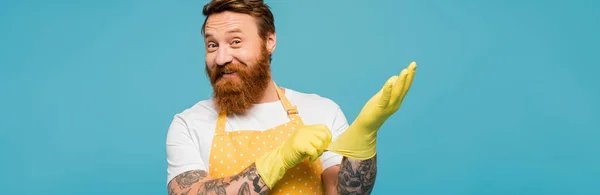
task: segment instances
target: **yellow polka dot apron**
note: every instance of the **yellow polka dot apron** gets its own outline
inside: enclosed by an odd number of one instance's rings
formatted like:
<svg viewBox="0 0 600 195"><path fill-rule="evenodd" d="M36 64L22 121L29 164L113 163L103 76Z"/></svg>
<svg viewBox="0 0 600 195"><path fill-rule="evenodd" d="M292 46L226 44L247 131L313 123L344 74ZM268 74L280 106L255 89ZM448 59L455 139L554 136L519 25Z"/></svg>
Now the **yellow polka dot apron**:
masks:
<svg viewBox="0 0 600 195"><path fill-rule="evenodd" d="M275 148L289 138L292 133L304 125L298 114L296 107L291 104L280 89L276 87L279 98L290 119L289 122L264 131L254 130L239 130L231 132L225 132L226 120L227 116L224 114L219 114L211 149L209 164L209 174L215 178L221 178L235 175L253 163L257 157L261 156ZM291 168L287 171L283 178L276 183L274 187L270 190L270 194L300 194L319 195L324 194L324 189L321 177L322 170L320 160L320 158L313 162L306 160Z"/></svg>

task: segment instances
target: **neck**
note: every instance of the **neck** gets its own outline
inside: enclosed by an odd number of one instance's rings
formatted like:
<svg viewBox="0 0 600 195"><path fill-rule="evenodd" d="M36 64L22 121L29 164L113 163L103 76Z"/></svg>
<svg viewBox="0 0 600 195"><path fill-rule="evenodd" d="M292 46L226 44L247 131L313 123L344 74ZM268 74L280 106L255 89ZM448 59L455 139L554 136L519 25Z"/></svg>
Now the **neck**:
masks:
<svg viewBox="0 0 600 195"><path fill-rule="evenodd" d="M276 87L277 87L272 80L271 80L268 85L263 94L262 97L258 103L267 103L274 102L279 100L279 98L277 94ZM284 92L284 89L279 89L283 91L281 92Z"/></svg>

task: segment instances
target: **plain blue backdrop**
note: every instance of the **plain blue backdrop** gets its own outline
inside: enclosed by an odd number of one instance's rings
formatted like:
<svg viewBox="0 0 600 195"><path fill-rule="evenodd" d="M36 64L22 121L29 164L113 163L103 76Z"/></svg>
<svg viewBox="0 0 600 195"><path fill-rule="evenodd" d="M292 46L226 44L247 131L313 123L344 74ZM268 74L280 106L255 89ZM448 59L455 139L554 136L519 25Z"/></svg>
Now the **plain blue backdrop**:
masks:
<svg viewBox="0 0 600 195"><path fill-rule="evenodd" d="M388 79L414 60L419 66L413 86L402 107L381 129L378 142L379 172L374 194L446 195L563 194L600 194L600 95L600 58L600 4L591 0L565 1L485 1L377 0L365 1L267 0L275 15L278 43L272 66L274 77L279 85L331 98L339 104L351 122L365 103ZM173 115L210 96L211 89L204 72L204 51L200 29L204 18L200 11L206 1L177 0L111 1L5 1L0 1L0 157L0 194L166 194L166 171L165 136Z"/></svg>

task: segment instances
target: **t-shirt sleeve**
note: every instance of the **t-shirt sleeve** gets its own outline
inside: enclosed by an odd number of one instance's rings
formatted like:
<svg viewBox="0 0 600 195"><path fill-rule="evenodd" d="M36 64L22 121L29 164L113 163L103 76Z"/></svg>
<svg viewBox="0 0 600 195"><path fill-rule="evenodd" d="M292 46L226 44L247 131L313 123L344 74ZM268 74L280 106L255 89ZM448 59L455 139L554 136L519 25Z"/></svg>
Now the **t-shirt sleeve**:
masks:
<svg viewBox="0 0 600 195"><path fill-rule="evenodd" d="M187 123L181 115L175 115L175 116L168 130L166 141L166 150L168 167L167 170L167 185L176 176L187 171L194 170L206 170L205 165L201 157L200 151L194 142L190 134Z"/></svg>
<svg viewBox="0 0 600 195"><path fill-rule="evenodd" d="M332 141L335 141L348 127L349 126L346 118L343 112L340 107L336 104L336 109L335 113L331 127L332 135ZM328 168L342 163L343 156L341 155L333 152L327 151L322 154L321 158L321 162L323 170L323 171Z"/></svg>

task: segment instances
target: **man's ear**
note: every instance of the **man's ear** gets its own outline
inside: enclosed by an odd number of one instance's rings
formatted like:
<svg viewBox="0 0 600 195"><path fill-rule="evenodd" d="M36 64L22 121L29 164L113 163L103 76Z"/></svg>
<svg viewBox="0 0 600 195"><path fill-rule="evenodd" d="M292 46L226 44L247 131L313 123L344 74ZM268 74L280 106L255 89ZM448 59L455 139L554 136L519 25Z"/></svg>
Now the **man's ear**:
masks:
<svg viewBox="0 0 600 195"><path fill-rule="evenodd" d="M271 33L267 36L266 45L267 48L266 48L269 52L269 54L273 54L274 51L276 47L276 35L275 33Z"/></svg>

